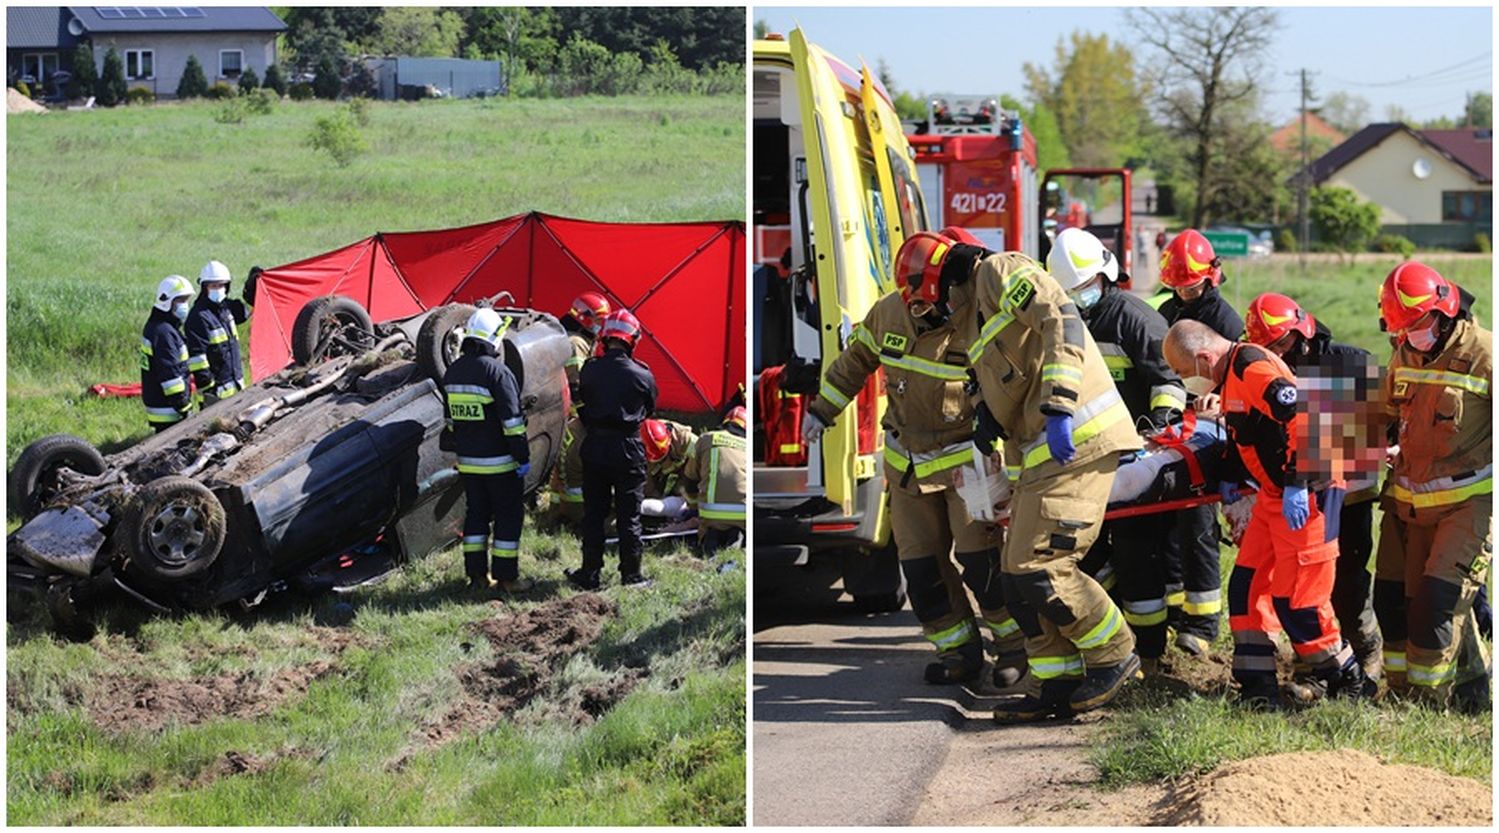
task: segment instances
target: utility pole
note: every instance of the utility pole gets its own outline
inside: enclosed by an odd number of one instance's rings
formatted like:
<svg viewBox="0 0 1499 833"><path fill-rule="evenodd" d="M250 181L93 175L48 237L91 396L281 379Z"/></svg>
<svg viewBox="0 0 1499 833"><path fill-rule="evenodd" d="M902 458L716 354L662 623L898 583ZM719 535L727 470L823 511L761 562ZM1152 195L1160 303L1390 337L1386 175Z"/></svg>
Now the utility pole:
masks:
<svg viewBox="0 0 1499 833"><path fill-rule="evenodd" d="M1299 267L1304 272L1306 267L1306 253L1310 243L1309 212L1309 202L1308 191L1311 177L1309 169L1309 148L1307 132L1308 102L1310 96L1307 71L1304 67L1300 72L1300 146L1301 170L1298 179Z"/></svg>

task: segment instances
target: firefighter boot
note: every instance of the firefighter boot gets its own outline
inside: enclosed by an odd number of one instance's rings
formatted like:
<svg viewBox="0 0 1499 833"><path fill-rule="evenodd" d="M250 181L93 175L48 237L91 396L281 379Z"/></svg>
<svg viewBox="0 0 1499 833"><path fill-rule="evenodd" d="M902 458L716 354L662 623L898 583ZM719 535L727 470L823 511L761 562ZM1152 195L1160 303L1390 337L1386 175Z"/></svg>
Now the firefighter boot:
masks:
<svg viewBox="0 0 1499 833"><path fill-rule="evenodd" d="M1084 681L1070 694L1069 703L1072 711L1081 712L1096 709L1112 701L1128 682L1141 678L1141 663L1137 654L1131 653L1123 661L1111 665L1087 669Z"/></svg>
<svg viewBox="0 0 1499 833"><path fill-rule="evenodd" d="M1183 632L1178 632L1175 642L1177 647L1190 656L1196 657L1204 654L1210 649L1210 643L1201 637L1194 634Z"/></svg>
<svg viewBox="0 0 1499 833"><path fill-rule="evenodd" d="M1238 700L1243 707L1256 711L1280 711L1283 707L1279 687L1274 675L1257 675L1251 679L1241 679Z"/></svg>
<svg viewBox="0 0 1499 833"><path fill-rule="evenodd" d="M1352 659L1337 671L1320 674L1325 680L1325 686L1328 697L1344 699L1373 699L1378 689L1377 682L1367 677L1362 666L1356 659Z"/></svg>
<svg viewBox="0 0 1499 833"><path fill-rule="evenodd" d="M937 661L928 664L925 669L924 676L927 683L938 684L965 683L977 678L983 666L983 652L981 640L975 638L953 649L940 653Z"/></svg>
<svg viewBox="0 0 1499 833"><path fill-rule="evenodd" d="M992 674L992 684L997 689L1003 690L1013 688L1023 680L1027 671L1027 657L1023 649L1018 651L1000 652L996 657Z"/></svg>
<svg viewBox="0 0 1499 833"><path fill-rule="evenodd" d="M581 568L563 570L567 581L575 588L586 591L598 591L601 586L601 576L599 570L585 570Z"/></svg>
<svg viewBox="0 0 1499 833"><path fill-rule="evenodd" d="M1027 694L1020 699L1003 702L995 707L993 715L996 722L1002 724L1017 724L1039 722L1055 717L1070 717L1072 713L1069 703L1072 693L1083 683L1080 677L1050 679L1041 681L1038 694Z"/></svg>

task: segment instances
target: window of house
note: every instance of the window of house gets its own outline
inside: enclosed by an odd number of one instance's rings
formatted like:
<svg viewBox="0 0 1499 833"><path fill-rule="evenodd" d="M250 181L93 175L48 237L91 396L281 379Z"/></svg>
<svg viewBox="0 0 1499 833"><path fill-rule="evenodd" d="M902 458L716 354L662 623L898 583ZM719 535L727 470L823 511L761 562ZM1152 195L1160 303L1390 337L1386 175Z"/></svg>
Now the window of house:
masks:
<svg viewBox="0 0 1499 833"><path fill-rule="evenodd" d="M228 78L236 78L242 73L243 59L243 50L219 50L219 77Z"/></svg>
<svg viewBox="0 0 1499 833"><path fill-rule="evenodd" d="M1492 218L1492 192L1464 191L1443 191L1442 196L1442 221L1489 222Z"/></svg>
<svg viewBox="0 0 1499 833"><path fill-rule="evenodd" d="M141 50L125 50L125 67L127 80L149 80L154 79L154 50L145 49Z"/></svg>
<svg viewBox="0 0 1499 833"><path fill-rule="evenodd" d="M23 55L23 75L28 77L34 81L44 82L60 68L58 53L28 53Z"/></svg>

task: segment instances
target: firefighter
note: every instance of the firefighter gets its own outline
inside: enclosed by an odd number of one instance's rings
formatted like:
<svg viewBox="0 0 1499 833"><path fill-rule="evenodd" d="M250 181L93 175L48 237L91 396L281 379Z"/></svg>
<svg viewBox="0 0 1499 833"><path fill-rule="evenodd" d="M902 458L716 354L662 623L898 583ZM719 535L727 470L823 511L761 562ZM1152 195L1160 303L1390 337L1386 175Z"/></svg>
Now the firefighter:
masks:
<svg viewBox="0 0 1499 833"><path fill-rule="evenodd" d="M556 513L555 518L565 523L574 524L581 522L583 510L583 468L581 456L581 444L587 432L581 419L574 413L569 416L564 428L561 455L551 486L556 499L554 505Z"/></svg>
<svg viewBox="0 0 1499 833"><path fill-rule="evenodd" d="M1372 609L1369 563L1373 550L1372 526L1374 502L1378 495L1377 474L1347 484L1347 492L1338 521L1338 550L1332 605L1343 633L1369 678L1376 680L1382 675L1382 642ZM1278 355L1293 373L1304 379L1305 369L1323 366L1323 372L1335 373L1356 387L1367 386L1362 374L1373 358L1366 350L1334 341L1329 329L1289 297L1275 293L1264 293L1249 303L1245 339ZM1318 695L1316 678L1299 668L1295 687L1314 697ZM1335 357L1344 364L1335 369L1328 357Z"/></svg>
<svg viewBox="0 0 1499 833"><path fill-rule="evenodd" d="M642 539L640 509L646 473L646 462L639 426L653 412L657 396L655 379L647 366L631 355L641 332L639 321L627 310L614 310L604 319L599 335L602 354L587 361L579 375L579 415L587 431L580 448L584 505L581 567L564 573L570 583L583 590L596 590L601 586L606 519L612 504L619 538L619 562L622 585L644 585L648 581L641 573Z"/></svg>
<svg viewBox="0 0 1499 833"><path fill-rule="evenodd" d="M582 366L595 352L595 343L599 330L610 311L610 304L600 293L586 292L575 298L568 312L563 315L561 322L567 335L573 353L564 365L572 400L576 404L578 397L578 381Z"/></svg>
<svg viewBox="0 0 1499 833"><path fill-rule="evenodd" d="M1118 261L1096 236L1082 229L1064 229L1048 257L1048 271L1075 303L1138 430L1158 431L1180 415L1186 406L1186 395L1180 379L1165 362L1160 349L1167 327L1164 318L1144 301L1115 285L1120 276ZM1143 669L1153 674L1166 647L1166 596L1162 548L1174 524L1174 515L1150 514L1105 522L1096 548L1109 550L1125 618L1136 638ZM1219 604L1215 588L1213 597L1200 599L1201 604Z"/></svg>
<svg viewBox="0 0 1499 833"><path fill-rule="evenodd" d="M1305 418L1297 415L1297 378L1276 355L1256 345L1231 342L1200 321L1180 321L1169 329L1163 348L1168 361L1181 376L1188 391L1199 397L1218 391L1230 440L1228 448L1258 487L1258 496L1228 584L1230 626L1234 637L1233 679L1239 684L1241 701L1253 707L1278 708L1281 701L1276 676L1276 649L1268 633L1276 619L1299 656L1322 681L1329 696L1371 697L1375 690L1341 633L1330 603L1337 555L1337 522L1344 491L1339 486L1315 487L1308 473L1297 469L1297 449L1305 434ZM1235 500L1237 482L1226 478L1221 486L1225 501Z"/></svg>
<svg viewBox="0 0 1499 833"><path fill-rule="evenodd" d="M524 480L530 469L526 419L520 406L516 380L500 356L501 344L511 319L489 308L480 308L469 317L460 347L461 354L449 367L442 381L448 416L445 430L451 431L451 446L457 454L457 467L465 488L466 506L462 545L465 571L472 590L482 593L495 586L506 592L522 591L531 585L519 577L519 545L523 522Z"/></svg>
<svg viewBox="0 0 1499 833"><path fill-rule="evenodd" d="M1190 655L1199 655L1207 651L1219 631L1221 580L1218 511L1212 504L1180 511L1166 553L1169 616L1177 632L1176 645ZM1174 293L1158 307L1169 326L1185 319L1203 323L1229 341L1239 341L1244 330L1243 320L1217 289L1225 279L1211 244L1199 231L1190 228L1174 236L1160 256L1160 282ZM1214 408L1211 396L1197 408L1212 415Z"/></svg>
<svg viewBox="0 0 1499 833"><path fill-rule="evenodd" d="M966 272L946 274L908 258L909 240L897 259L895 277L901 289L879 299L855 329L844 351L828 364L819 394L807 407L802 429L805 442L813 443L862 390L868 378L883 366L886 392L884 472L889 496L890 522L911 605L938 657L924 668L924 680L935 685L975 680L984 668L983 639L964 585L975 594L981 619L993 635L996 657L993 682L1004 689L1016 685L1025 671L1025 654L1019 625L1009 611L998 578L1000 530L995 526L974 521L953 484L954 469L973 460L974 412L966 352L977 331L971 280ZM954 238L922 231L914 238L947 249ZM960 230L944 230L972 247L978 242Z"/></svg>
<svg viewBox="0 0 1499 833"><path fill-rule="evenodd" d="M194 292L187 280L179 275L171 275L161 281L157 288L152 310L143 329L141 347L142 398L148 422L155 431L160 432L186 418L192 408L190 386L189 351L181 329L189 314L189 304Z"/></svg>
<svg viewBox="0 0 1499 833"><path fill-rule="evenodd" d="M246 388L237 325L249 319L257 271L252 270L252 277L247 281L243 300L228 298L231 277L228 268L219 261L211 260L201 269L198 280L199 293L190 310L184 330L189 352L188 365L205 406L230 397Z"/></svg>
<svg viewBox="0 0 1499 833"><path fill-rule="evenodd" d="M691 427L671 420L661 419L649 419L642 422L640 431L647 463L647 477L644 494L648 498L663 498L677 494L680 488L681 474L692 455L697 436Z"/></svg>
<svg viewBox="0 0 1499 833"><path fill-rule="evenodd" d="M1094 709L1110 702L1141 671L1134 638L1120 611L1101 586L1080 568L1079 560L1097 538L1120 453L1142 448L1130 415L1075 304L1037 262L1019 252L993 253L977 247L945 245L916 236L901 253L935 271L971 275L982 328L967 352L982 394L978 414L980 447L996 436L1005 438L1007 465L1017 473L1010 503L1010 522L1002 557L1004 593L1024 634L1032 682L1022 698L994 709L999 722L1025 722Z"/></svg>
<svg viewBox="0 0 1499 833"><path fill-rule="evenodd" d="M1383 326L1398 341L1384 383L1385 416L1391 420L1391 438L1398 446L1382 524L1374 591L1375 610L1385 637L1385 671L1392 689L1438 705L1454 700L1463 707L1483 708L1489 699L1490 668L1470 610L1479 587L1486 583L1492 554L1492 335L1472 318L1470 296L1426 265L1410 260L1394 269L1383 283L1380 297Z"/></svg>
<svg viewBox="0 0 1499 833"><path fill-rule="evenodd" d="M746 457L746 410L741 405L731 410L717 430L708 431L696 438L681 474L684 491L699 517L699 544L702 554L711 556L722 549L743 546L745 529L748 463Z"/></svg>

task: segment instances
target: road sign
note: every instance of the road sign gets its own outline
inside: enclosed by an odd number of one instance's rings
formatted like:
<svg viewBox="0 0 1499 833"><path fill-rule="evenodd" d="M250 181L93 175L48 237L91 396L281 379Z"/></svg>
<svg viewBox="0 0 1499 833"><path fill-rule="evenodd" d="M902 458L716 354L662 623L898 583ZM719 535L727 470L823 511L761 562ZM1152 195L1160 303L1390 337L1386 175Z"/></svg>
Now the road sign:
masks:
<svg viewBox="0 0 1499 833"><path fill-rule="evenodd" d="M1247 232L1215 231L1204 231L1204 235L1213 247L1215 254L1221 257L1243 257L1248 255L1250 236Z"/></svg>

